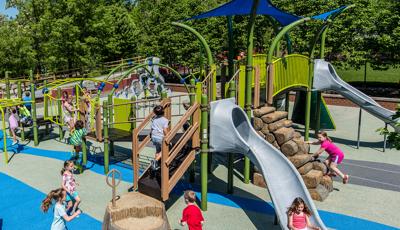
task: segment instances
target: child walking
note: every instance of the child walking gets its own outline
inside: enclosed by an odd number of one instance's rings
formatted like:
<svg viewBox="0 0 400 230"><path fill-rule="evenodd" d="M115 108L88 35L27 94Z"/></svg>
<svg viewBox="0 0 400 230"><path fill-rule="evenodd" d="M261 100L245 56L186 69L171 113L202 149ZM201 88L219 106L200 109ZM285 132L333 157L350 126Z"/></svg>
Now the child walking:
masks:
<svg viewBox="0 0 400 230"><path fill-rule="evenodd" d="M69 143L74 146L75 156L75 157L79 156L79 152L81 151L81 147L83 139L86 135L87 134L87 130L88 129L84 128L84 123L82 120L78 120L75 124L75 128L69 140Z"/></svg>
<svg viewBox="0 0 400 230"><path fill-rule="evenodd" d="M79 204L80 204L81 200L77 191L76 190L76 186L78 185L75 180L73 173L74 168L75 166L73 161L69 160L68 160L64 162L64 166L62 170L61 169L62 181L62 187L67 193L66 199L67 205L67 210L71 209L72 206L72 209L71 214L73 215L77 209Z"/></svg>
<svg viewBox="0 0 400 230"><path fill-rule="evenodd" d="M288 217L288 228L291 230L302 230L313 229L318 230L321 228L312 225L310 221L309 222L309 218L312 214L308 207L306 205L303 199L299 197L298 197L296 198L295 198L291 205L288 209L287 213Z"/></svg>
<svg viewBox="0 0 400 230"><path fill-rule="evenodd" d="M183 211L182 217L180 221L181 225L184 226L187 224L189 228L189 230L201 230L204 222L204 219L202 215L201 211L195 204L196 197L195 196L195 192L190 190L184 192L184 196L185 202L187 205L185 209Z"/></svg>
<svg viewBox="0 0 400 230"><path fill-rule="evenodd" d="M47 212L52 203L53 199L56 203L55 202L54 212L54 216L53 221L51 226L51 230L67 230L66 222L68 222L72 220L76 217L82 212L79 210L70 216L66 213L66 210L64 204L63 204L66 198L66 191L62 188L57 188L59 189L52 190L42 202L41 207L41 209L45 212Z"/></svg>
<svg viewBox="0 0 400 230"><path fill-rule="evenodd" d="M152 121L151 128L151 134L150 132L152 142L156 149L155 159L151 161L151 166L153 170L157 170L159 169L158 160L161 156L161 152L162 142L165 135L169 132L168 127L169 129L169 121L168 119L164 117L164 109L162 106L158 105L153 109L153 114L154 112L155 116Z"/></svg>
<svg viewBox="0 0 400 230"><path fill-rule="evenodd" d="M349 177L349 175L343 173L339 170L337 166L341 163L344 158L344 154L332 141L328 136L326 132L322 131L318 133L317 138L318 136L318 141L314 142L308 142L306 143L313 144L320 144L321 146L319 150L314 154L314 157L317 158L325 151L329 154L329 156L324 162L327 166L334 173L328 174L331 176L339 175L342 179L344 184L348 183Z"/></svg>
<svg viewBox="0 0 400 230"><path fill-rule="evenodd" d="M64 122L68 125L70 133L74 128L74 112L76 111L73 107L71 100L67 91L64 91L62 97L62 98L63 116Z"/></svg>
<svg viewBox="0 0 400 230"><path fill-rule="evenodd" d="M14 108L12 108L11 111L8 121L9 121L9 126L13 139L12 145L18 144L16 134L16 130L18 127L18 119L17 110Z"/></svg>

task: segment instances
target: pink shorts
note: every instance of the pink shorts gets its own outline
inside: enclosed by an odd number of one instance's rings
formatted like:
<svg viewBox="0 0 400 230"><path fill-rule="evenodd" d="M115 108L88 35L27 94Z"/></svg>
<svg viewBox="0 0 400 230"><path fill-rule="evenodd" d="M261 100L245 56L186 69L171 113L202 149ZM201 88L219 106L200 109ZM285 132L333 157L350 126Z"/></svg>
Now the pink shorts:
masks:
<svg viewBox="0 0 400 230"><path fill-rule="evenodd" d="M329 159L333 162L337 164L340 164L344 158L344 155L342 154L338 154L340 155L333 156L329 156Z"/></svg>

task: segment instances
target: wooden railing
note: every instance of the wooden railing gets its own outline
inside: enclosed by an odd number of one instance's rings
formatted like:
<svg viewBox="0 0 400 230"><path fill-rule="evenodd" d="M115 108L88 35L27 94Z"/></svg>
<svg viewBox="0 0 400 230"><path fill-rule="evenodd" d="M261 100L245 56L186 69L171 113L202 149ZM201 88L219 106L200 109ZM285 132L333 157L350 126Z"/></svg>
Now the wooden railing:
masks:
<svg viewBox="0 0 400 230"><path fill-rule="evenodd" d="M169 198L169 194L176 184L186 171L195 158L195 148L200 147L200 106L197 102L188 109L188 110L175 126L172 129L163 139L161 161L161 197L163 201L167 200ZM169 175L171 163L177 156L182 150L184 146L188 144L189 141L192 141L192 148L190 152L179 166L175 171L173 175ZM183 125L191 118L191 125L183 134L170 150L170 144L173 139L183 127Z"/></svg>

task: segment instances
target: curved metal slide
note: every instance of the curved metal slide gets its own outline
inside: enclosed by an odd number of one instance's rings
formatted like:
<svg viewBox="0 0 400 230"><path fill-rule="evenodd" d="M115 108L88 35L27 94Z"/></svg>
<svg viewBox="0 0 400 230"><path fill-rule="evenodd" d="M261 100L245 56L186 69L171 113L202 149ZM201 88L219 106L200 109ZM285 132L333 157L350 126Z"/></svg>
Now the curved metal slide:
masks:
<svg viewBox="0 0 400 230"><path fill-rule="evenodd" d="M336 72L333 66L328 62L322 59L316 59L314 63L314 78L313 87L318 90L333 90L337 92L374 116L380 119L394 128L396 132L400 132L400 127L395 126L396 122L400 122L400 119L393 120L394 112L387 109L378 104L378 103L368 96L350 85L341 79Z"/></svg>
<svg viewBox="0 0 400 230"><path fill-rule="evenodd" d="M210 150L215 152L238 153L248 156L258 169L260 169L265 179L271 197L274 205L275 211L282 229L288 229L287 225L288 221L286 213L287 209L296 197L301 197L312 211L313 215L310 219L313 224L323 229L327 229L322 221L303 181L299 173L289 160L277 149L270 144L257 134L253 128L244 111L234 103L234 99L230 98L213 102L211 102L210 127Z"/></svg>

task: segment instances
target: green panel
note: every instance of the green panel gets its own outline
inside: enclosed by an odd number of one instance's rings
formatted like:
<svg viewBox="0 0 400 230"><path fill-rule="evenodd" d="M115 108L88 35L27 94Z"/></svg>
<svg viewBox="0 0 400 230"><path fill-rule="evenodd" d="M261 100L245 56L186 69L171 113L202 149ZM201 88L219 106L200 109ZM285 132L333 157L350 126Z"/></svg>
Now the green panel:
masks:
<svg viewBox="0 0 400 230"><path fill-rule="evenodd" d="M202 87L202 82L197 82L196 85L196 101L199 103L201 103Z"/></svg>
<svg viewBox="0 0 400 230"><path fill-rule="evenodd" d="M296 100L294 106L292 118L293 122L300 124L304 124L304 119L306 100L306 92L300 91L302 92L297 92L296 96ZM321 97L320 112L321 110L320 117L320 129L331 130L335 130L336 126L331 116L323 97ZM317 116L316 112L317 92L313 90L311 100L310 127L314 130L316 127Z"/></svg>
<svg viewBox="0 0 400 230"><path fill-rule="evenodd" d="M256 54L258 55L253 55L253 67L259 69L260 77L260 87L265 87L267 76L266 67L267 69L266 64L267 56L264 54ZM254 87L254 81L256 73L256 71L253 71L253 76L252 87Z"/></svg>
<svg viewBox="0 0 400 230"><path fill-rule="evenodd" d="M123 105L117 105L120 104L129 103L130 101L130 99L126 99L114 98L114 108L113 106L114 112L114 122L118 123L119 122L127 122L131 116L131 114L127 111L132 111L131 106L133 105L129 104ZM129 123L125 123L123 124L114 124L113 126L114 128L123 130L127 131L131 131L131 124Z"/></svg>
<svg viewBox="0 0 400 230"><path fill-rule="evenodd" d="M295 54L289 55L278 59L273 62L274 66L274 91L273 96L289 88L302 86L307 87L308 85L309 65L309 61L308 57L302 55Z"/></svg>

